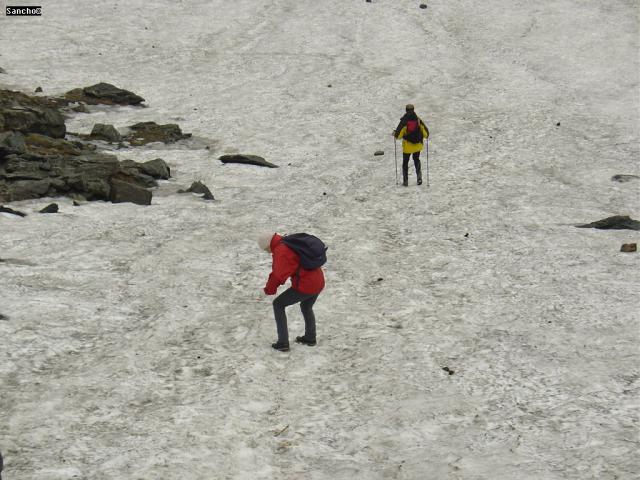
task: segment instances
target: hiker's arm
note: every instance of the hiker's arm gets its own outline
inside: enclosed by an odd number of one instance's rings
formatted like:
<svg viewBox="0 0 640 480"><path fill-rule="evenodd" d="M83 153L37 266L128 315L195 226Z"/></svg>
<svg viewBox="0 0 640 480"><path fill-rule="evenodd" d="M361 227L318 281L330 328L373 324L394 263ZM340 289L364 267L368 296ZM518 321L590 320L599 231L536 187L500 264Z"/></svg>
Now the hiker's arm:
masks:
<svg viewBox="0 0 640 480"><path fill-rule="evenodd" d="M429 132L428 128L424 122L420 119L420 124L422 132L424 139L427 139L429 136Z"/></svg>
<svg viewBox="0 0 640 480"><path fill-rule="evenodd" d="M273 254L273 262L272 271L270 274L266 285L264 291L267 295L271 295L275 294L279 286L285 283L288 278L295 273L298 265L294 258L284 252L280 249L277 249Z"/></svg>

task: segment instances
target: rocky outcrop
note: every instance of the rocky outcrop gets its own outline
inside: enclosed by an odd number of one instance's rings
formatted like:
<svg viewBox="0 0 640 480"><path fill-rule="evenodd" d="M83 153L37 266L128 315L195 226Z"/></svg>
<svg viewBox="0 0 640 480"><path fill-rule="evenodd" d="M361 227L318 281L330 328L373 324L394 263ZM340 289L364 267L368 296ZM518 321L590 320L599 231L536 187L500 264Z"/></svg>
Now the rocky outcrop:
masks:
<svg viewBox="0 0 640 480"><path fill-rule="evenodd" d="M271 168L278 168L278 166L267 161L263 158L259 156L255 155L239 154L235 154L231 155L224 155L219 157L219 159L223 164L229 163L233 163L254 165Z"/></svg>
<svg viewBox="0 0 640 480"><path fill-rule="evenodd" d="M63 138L67 132L62 114L55 108L55 104L46 99L38 97L31 97L25 94L8 90L0 90L0 131L4 132L9 131L20 132L24 134L33 133L42 134L54 138Z"/></svg>
<svg viewBox="0 0 640 480"><path fill-rule="evenodd" d="M66 93L64 98L68 101L82 103L92 105L102 104L111 105L138 105L145 101L143 98L131 92L107 83L98 83L98 84L83 88L74 89Z"/></svg>
<svg viewBox="0 0 640 480"><path fill-rule="evenodd" d="M578 228L614 229L619 229L640 230L640 221L634 220L627 216L621 216L619 215L610 217L594 222L587 224L577 225Z"/></svg>
<svg viewBox="0 0 640 480"><path fill-rule="evenodd" d="M21 155L11 154L0 159L0 201L7 202L38 198L45 196L79 196L87 200L99 200L132 201L136 203L149 204L151 192L143 194L136 189L157 186L156 178L168 178L169 169L160 158L143 165L132 161L120 162L112 155L80 150L80 154L66 155L38 155L31 153L25 153ZM115 194L111 191L116 183L130 183L134 188L127 189L121 185ZM130 193L132 200L125 200Z"/></svg>
<svg viewBox="0 0 640 480"><path fill-rule="evenodd" d="M154 142L161 142L167 144L174 143L180 140L190 138L192 134L183 134L179 126L175 124L170 124L160 125L153 122L142 122L129 127L131 131L128 135L125 135L124 140L128 141L131 145L139 146Z"/></svg>

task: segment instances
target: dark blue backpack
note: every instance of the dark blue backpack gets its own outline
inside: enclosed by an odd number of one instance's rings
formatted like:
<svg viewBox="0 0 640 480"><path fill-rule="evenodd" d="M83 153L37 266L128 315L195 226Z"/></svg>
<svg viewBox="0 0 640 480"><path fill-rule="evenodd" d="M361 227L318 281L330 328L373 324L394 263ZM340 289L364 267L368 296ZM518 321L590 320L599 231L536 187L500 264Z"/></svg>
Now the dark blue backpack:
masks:
<svg viewBox="0 0 640 480"><path fill-rule="evenodd" d="M320 239L312 235L304 233L297 233L284 236L281 241L298 254L300 258L300 265L306 270L313 270L320 267L327 262L326 251L328 248Z"/></svg>

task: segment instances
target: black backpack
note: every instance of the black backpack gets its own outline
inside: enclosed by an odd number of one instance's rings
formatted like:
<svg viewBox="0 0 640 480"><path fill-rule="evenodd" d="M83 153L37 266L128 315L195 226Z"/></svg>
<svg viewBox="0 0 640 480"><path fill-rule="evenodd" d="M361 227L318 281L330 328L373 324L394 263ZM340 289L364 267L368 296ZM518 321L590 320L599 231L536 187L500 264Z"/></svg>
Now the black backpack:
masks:
<svg viewBox="0 0 640 480"><path fill-rule="evenodd" d="M283 237L281 241L299 255L301 267L307 270L313 270L318 268L325 264L327 260L326 253L328 247L318 238L312 235L304 233L295 233Z"/></svg>

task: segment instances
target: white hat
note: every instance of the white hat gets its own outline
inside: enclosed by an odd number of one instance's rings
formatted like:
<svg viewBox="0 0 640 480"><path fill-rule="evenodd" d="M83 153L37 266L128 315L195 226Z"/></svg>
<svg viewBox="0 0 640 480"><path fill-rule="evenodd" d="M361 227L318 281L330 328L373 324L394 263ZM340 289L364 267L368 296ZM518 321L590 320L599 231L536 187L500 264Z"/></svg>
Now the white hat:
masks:
<svg viewBox="0 0 640 480"><path fill-rule="evenodd" d="M274 235L274 233L270 232L264 232L260 234L259 234L257 238L258 246L259 244L260 249L266 251L270 251L270 244L272 239Z"/></svg>

